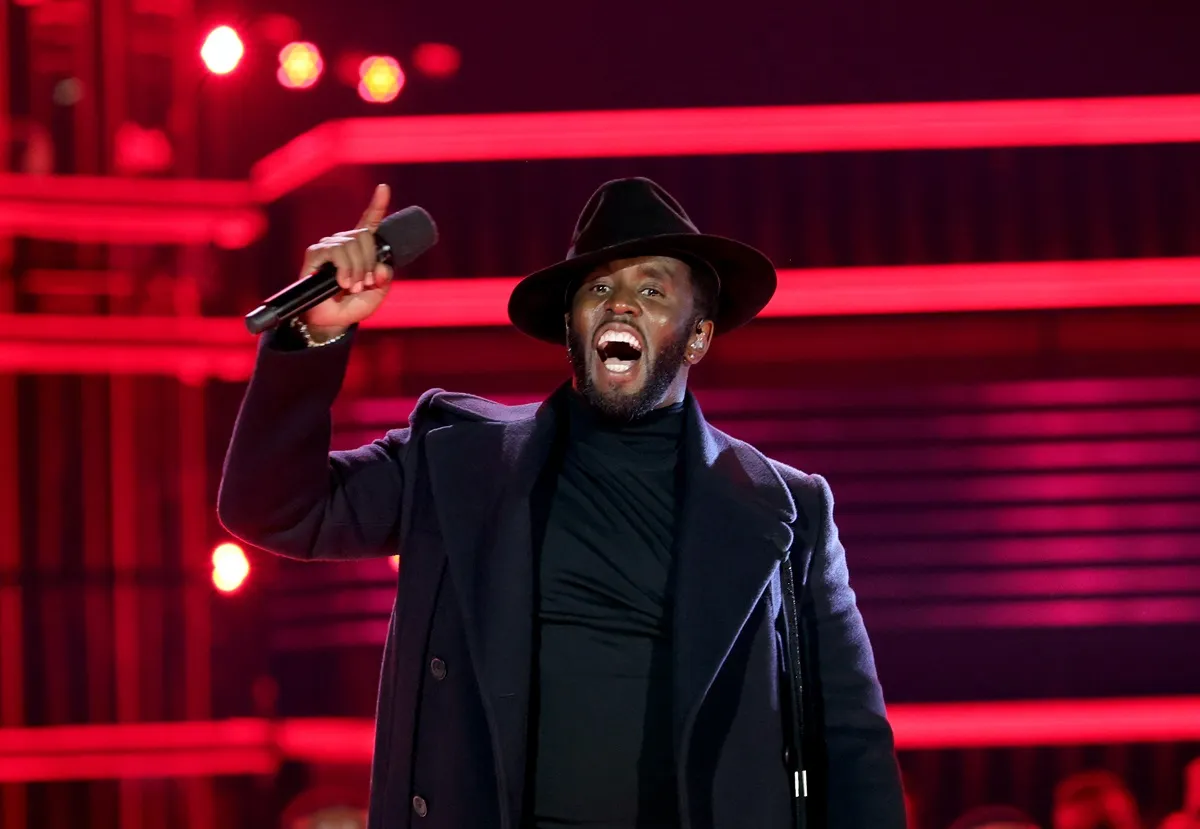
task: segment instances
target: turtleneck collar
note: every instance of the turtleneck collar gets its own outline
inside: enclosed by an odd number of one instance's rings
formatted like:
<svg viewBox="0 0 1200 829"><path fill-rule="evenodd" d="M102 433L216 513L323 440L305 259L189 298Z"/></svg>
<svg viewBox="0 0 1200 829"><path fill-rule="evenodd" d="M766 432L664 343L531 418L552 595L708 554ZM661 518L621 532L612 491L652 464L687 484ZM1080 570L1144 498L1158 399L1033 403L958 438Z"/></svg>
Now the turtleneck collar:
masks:
<svg viewBox="0 0 1200 829"><path fill-rule="evenodd" d="M685 418L685 407L683 402L654 410L632 421L616 421L606 418L590 405L574 389L568 388L564 396L569 445L577 447L583 445L602 450L613 459L635 460L641 454L648 462L666 456L675 457L683 433Z"/></svg>

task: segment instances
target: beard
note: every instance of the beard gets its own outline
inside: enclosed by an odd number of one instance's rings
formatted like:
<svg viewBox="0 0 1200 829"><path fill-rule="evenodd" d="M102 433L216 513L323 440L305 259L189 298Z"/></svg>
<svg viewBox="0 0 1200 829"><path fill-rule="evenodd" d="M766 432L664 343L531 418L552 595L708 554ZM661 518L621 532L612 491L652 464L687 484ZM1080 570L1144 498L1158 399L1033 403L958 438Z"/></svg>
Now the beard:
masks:
<svg viewBox="0 0 1200 829"><path fill-rule="evenodd" d="M588 404L605 418L620 422L630 422L648 414L658 406L683 364L688 340L689 326L684 326L669 340L664 343L654 360L647 366L646 377L640 389L632 394L618 391L602 392L596 388L593 378L588 370L588 354L592 346L579 335L573 324L569 324L567 340L569 358L573 371L575 388Z"/></svg>

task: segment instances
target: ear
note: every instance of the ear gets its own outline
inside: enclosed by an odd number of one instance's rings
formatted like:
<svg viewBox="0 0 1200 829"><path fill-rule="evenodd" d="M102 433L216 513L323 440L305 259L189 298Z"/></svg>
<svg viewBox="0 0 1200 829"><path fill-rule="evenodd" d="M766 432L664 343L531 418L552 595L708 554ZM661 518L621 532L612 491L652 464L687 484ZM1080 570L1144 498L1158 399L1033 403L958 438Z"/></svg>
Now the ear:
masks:
<svg viewBox="0 0 1200 829"><path fill-rule="evenodd" d="M708 352L713 338L714 326L711 320L701 320L695 326L691 333L685 354L689 365L698 364Z"/></svg>

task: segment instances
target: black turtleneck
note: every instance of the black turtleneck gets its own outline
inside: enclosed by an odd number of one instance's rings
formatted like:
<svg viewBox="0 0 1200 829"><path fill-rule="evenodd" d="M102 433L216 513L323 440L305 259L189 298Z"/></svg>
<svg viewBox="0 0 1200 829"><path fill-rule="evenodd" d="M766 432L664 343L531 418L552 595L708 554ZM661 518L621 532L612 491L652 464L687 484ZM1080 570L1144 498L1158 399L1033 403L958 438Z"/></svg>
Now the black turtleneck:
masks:
<svg viewBox="0 0 1200 829"><path fill-rule="evenodd" d="M617 425L604 421L573 392L565 394L565 435L557 475L549 475L543 492L545 516L538 571L536 704L533 712L530 825L540 829L583 826L587 829L664 829L678 827L672 736L671 661L673 563L678 465L684 418L683 404L655 411L633 423Z"/></svg>

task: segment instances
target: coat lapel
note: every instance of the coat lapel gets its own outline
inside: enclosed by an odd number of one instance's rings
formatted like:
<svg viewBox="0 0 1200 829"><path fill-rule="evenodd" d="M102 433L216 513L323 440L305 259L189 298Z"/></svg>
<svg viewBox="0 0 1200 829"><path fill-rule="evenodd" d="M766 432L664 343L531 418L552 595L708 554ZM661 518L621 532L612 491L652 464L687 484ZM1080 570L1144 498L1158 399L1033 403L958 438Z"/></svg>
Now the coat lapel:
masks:
<svg viewBox="0 0 1200 829"><path fill-rule="evenodd" d="M706 694L742 628L790 549L797 508L788 488L768 460L754 448L707 426L693 397L689 393L685 440L685 483L678 538L676 597L674 620L674 732L681 759L686 757L691 728Z"/></svg>
<svg viewBox="0 0 1200 829"><path fill-rule="evenodd" d="M555 430L554 406L548 401L534 415L509 422L467 422L431 430L427 439L429 470L451 576L461 607L470 655L489 722L501 799L509 805L501 826L512 828L519 812L523 790L532 661L534 558L530 505L532 490L553 449ZM678 533L673 648L674 676L674 732L676 744L686 753L690 730L705 695L745 623L790 548L796 508L790 492L768 460L751 447L708 426L689 393L684 443L684 483Z"/></svg>
<svg viewBox="0 0 1200 829"><path fill-rule="evenodd" d="M468 647L491 731L501 802L510 806L501 826L512 827L519 812L523 792L531 666L534 574L530 508L531 493L553 446L555 429L553 406L549 402L538 409L536 416L505 423L488 422L462 423L431 431L427 440L430 476L447 555L449 572L460 601Z"/></svg>

